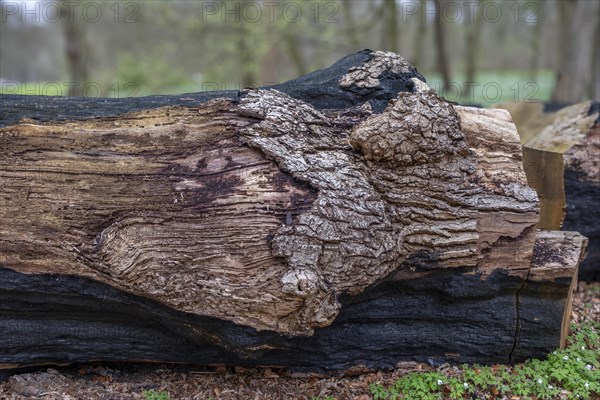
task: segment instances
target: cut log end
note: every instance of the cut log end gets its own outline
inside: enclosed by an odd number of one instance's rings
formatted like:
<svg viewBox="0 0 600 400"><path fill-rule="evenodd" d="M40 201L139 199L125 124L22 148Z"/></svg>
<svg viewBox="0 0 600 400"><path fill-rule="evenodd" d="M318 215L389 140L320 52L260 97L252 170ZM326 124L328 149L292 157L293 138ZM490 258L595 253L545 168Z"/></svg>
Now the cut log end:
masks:
<svg viewBox="0 0 600 400"><path fill-rule="evenodd" d="M540 199L541 216L538 227L542 229L556 230L560 229L578 231L589 237L588 255L581 265L579 276L585 280L600 280L600 228L596 222L600 219L600 209L597 202L600 197L600 130L599 103L586 101L546 113L543 103L507 103L499 106L509 110L513 116L523 144L524 167L530 186L536 190Z"/></svg>

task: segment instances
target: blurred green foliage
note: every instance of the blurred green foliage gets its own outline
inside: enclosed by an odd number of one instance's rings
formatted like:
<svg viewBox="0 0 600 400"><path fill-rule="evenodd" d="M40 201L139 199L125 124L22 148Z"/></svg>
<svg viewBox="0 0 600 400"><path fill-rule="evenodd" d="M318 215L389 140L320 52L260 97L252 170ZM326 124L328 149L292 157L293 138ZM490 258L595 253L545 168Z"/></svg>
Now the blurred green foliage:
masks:
<svg viewBox="0 0 600 400"><path fill-rule="evenodd" d="M589 43L578 43L578 51L563 58L560 50L564 11L560 1L521 0L506 2L495 0L480 0L476 2L452 2L442 17L453 90L441 90L440 79L439 45L432 11L436 3L429 0L352 0L285 0L266 2L262 0L97 2L82 0L74 14L78 41L65 34L65 20L50 21L32 13L22 16L15 12L23 3L0 0L0 5L10 3L11 7L0 7L3 22L0 27L0 93L14 93L16 82L25 94L59 94L47 84L62 84L75 76L84 77L102 90L88 90L87 95L113 97L170 94L208 90L236 89L282 82L328 66L348 54L367 48L398 52L423 73L432 87L445 97L456 102L488 105L505 101L550 100L555 86L559 61L593 53ZM571 7L580 14L574 24L574 33L591 33L599 21L582 7ZM102 19L91 22L81 12L85 5L101 6ZM595 87L589 72L595 67L570 78L584 81L586 89ZM84 62L69 62L66 50L74 46ZM465 88L466 75L473 76L478 85L470 94ZM26 6L28 10L45 3L30 1ZM85 70L73 75L74 65ZM589 4L584 0L572 0L578 4Z"/></svg>

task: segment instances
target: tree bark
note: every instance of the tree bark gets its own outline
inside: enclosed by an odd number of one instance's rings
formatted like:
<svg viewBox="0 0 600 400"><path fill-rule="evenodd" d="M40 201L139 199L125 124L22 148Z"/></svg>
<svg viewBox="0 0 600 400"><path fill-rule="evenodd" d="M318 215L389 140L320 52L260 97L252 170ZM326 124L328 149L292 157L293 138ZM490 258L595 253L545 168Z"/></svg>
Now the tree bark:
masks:
<svg viewBox="0 0 600 400"><path fill-rule="evenodd" d="M0 128L0 220L0 307L0 365L6 367L60 362L145 360L179 362L284 365L297 369L388 368L405 359L434 362L511 362L542 355L560 345L570 289L586 239L577 233L535 233L539 215L537 194L527 186L516 129L505 111L453 106L434 94L409 64L393 53L363 52L345 58L330 68L270 89L251 90L189 106L174 105L140 109L123 114L80 120L38 122L27 118ZM38 98L31 101L55 107L52 99ZM314 97L320 90L330 94L328 99ZM150 104L148 99L129 105Z"/></svg>

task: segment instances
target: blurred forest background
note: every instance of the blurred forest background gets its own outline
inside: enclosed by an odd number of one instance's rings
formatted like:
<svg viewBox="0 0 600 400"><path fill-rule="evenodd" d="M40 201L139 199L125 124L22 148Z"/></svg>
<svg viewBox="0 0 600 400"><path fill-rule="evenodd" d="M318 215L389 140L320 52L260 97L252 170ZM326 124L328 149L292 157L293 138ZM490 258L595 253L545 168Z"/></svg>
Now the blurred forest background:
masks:
<svg viewBox="0 0 600 400"><path fill-rule="evenodd" d="M433 88L450 100L487 105L503 101L574 102L589 98L600 99L600 0L507 0L383 0L317 1L313 0L245 1L16 1L0 0L1 10L0 35L0 89L2 93L118 97L233 89L281 82L330 65L343 56L366 48L398 52L419 69Z"/></svg>

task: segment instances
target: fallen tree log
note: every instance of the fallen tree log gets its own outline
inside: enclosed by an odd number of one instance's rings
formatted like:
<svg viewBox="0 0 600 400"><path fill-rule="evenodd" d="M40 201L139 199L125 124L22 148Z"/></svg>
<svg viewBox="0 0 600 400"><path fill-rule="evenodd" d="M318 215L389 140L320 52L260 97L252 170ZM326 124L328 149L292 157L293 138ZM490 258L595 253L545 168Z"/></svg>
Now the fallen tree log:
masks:
<svg viewBox="0 0 600 400"><path fill-rule="evenodd" d="M589 238L587 256L581 265L579 277L584 280L600 280L600 226L597 222L600 218L600 103L587 101L578 104L547 110L541 103L508 103L498 106L510 111L517 126L523 145L524 165L529 184L538 192L540 199L541 216L539 228L544 229L559 229L579 231Z"/></svg>
<svg viewBox="0 0 600 400"><path fill-rule="evenodd" d="M539 215L537 194L526 183L518 135L507 112L454 106L439 98L409 64L393 53L361 52L329 68L277 87L287 92L269 89L249 90L188 106L159 104L158 108L137 109L148 100L126 100L136 110L122 115L126 103L93 119L99 103L70 121L68 109L56 114L56 99L34 98L37 119L11 117L0 131L0 328L0 365L5 368L52 363L96 361L166 361L170 362L281 365L297 369L388 368L405 359L434 362L513 362L547 353L565 338L571 289L586 239L577 233L536 232Z"/></svg>

